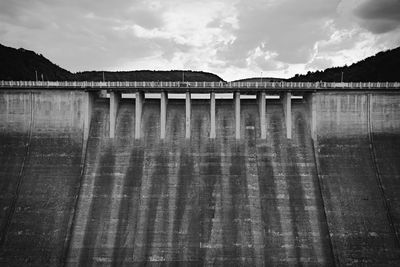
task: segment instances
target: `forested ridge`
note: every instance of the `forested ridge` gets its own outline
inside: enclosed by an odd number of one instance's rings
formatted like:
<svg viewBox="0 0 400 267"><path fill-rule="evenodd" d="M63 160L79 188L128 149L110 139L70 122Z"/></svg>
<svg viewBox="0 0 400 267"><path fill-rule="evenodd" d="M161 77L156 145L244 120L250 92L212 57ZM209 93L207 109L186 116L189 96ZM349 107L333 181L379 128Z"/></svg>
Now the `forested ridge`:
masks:
<svg viewBox="0 0 400 267"><path fill-rule="evenodd" d="M290 79L290 81L313 82L319 81L332 82L341 82L343 76L343 82L389 82L400 81L400 47L397 48L380 52L375 55L348 66L328 68L322 71L309 72L304 75L296 75Z"/></svg>
<svg viewBox="0 0 400 267"><path fill-rule="evenodd" d="M88 71L73 73L60 67L49 60L42 55L22 48L18 49L4 46L0 44L0 80L8 80L31 81L39 80L50 81L113 81L200 81L213 82L223 81L220 77L214 74L200 71L182 70L161 71L153 70L117 71Z"/></svg>

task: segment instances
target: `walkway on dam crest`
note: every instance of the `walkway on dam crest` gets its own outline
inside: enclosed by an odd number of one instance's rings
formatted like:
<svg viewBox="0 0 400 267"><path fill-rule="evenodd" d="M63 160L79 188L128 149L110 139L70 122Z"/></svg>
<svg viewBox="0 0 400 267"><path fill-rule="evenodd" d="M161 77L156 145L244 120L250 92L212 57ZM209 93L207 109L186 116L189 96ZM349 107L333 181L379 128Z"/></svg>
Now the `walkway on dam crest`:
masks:
<svg viewBox="0 0 400 267"><path fill-rule="evenodd" d="M144 91L148 93L155 92L165 91L173 93L180 93L188 91L195 93L205 93L209 92L226 93L234 92L251 93L261 91L272 92L286 91L301 92L310 91L365 90L400 90L400 82L351 82L347 83L341 82L257 82L188 82L178 81L174 82L158 81L148 81L144 82L140 81L107 81L103 82L83 81L0 81L0 89L43 89L50 88L54 89L101 90L128 92Z"/></svg>

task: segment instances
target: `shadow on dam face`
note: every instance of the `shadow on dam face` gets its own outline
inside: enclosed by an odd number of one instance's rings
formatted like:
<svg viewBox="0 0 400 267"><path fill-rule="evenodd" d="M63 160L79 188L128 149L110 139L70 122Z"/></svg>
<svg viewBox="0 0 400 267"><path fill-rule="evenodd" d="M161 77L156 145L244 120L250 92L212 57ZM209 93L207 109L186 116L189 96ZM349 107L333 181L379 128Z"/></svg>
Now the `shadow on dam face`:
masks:
<svg viewBox="0 0 400 267"><path fill-rule="evenodd" d="M286 139L286 127L282 103L276 100L268 100L266 106L266 139L260 139L260 118L257 102L253 99L242 99L240 118L241 139L236 141L234 103L227 99L218 99L216 106L216 139L210 139L210 101L203 99L193 99L191 109L191 139L185 139L185 101L177 99L167 101L166 138L160 141L160 102L156 99L145 99L142 115L141 139L135 140L135 102L122 98L117 113L115 138L109 139L109 100L100 98L94 101L88 138L84 138L85 93L65 91L10 92L0 92L0 207L1 241L0 264L7 266L101 265L110 266L141 265L248 265L253 266L276 265L395 265L400 263L398 236L400 215L399 191L400 187L400 95L379 93L318 93L313 96L317 115L316 139L312 141L310 103L305 100L292 101L292 139Z"/></svg>

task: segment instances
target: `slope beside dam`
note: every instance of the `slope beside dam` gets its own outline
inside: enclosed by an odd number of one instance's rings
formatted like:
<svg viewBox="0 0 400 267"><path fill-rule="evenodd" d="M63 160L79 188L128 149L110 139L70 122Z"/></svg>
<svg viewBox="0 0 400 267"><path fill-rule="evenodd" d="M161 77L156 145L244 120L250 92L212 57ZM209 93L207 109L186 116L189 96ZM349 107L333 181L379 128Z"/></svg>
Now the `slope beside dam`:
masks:
<svg viewBox="0 0 400 267"><path fill-rule="evenodd" d="M135 105L133 99L122 99L117 114L115 138L109 139L109 99L94 100L89 135L85 141L85 92L41 91L33 93L1 92L0 97L0 127L1 241L0 261L2 265L69 266L119 266L148 264L191 265L298 265L325 266L358 264L391 265L399 264L399 208L400 94L320 93L314 95L317 127L315 141L311 137L311 104L305 100L292 100L292 140L286 139L285 118L280 100L268 100L266 110L267 139L260 140L260 126L257 102L251 99L241 101L241 140L235 140L235 120L232 100L216 100L216 139L209 139L210 123L210 104L208 100L192 100L191 139L185 140L185 101L176 99L168 100L166 138L160 141L160 104L158 99L145 99L142 117L142 139L135 140Z"/></svg>

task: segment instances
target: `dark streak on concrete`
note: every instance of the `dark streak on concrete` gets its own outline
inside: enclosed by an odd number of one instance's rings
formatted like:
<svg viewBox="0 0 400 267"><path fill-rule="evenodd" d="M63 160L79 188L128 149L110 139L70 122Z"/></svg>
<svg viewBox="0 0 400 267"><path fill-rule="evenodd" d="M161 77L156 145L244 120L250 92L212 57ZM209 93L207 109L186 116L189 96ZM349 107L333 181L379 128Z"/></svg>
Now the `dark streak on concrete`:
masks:
<svg viewBox="0 0 400 267"><path fill-rule="evenodd" d="M213 142L211 142L207 145L206 156L202 157L200 162L207 162L206 166L204 170L200 170L200 173L204 173L200 177L199 203L200 211L199 217L200 221L200 250L201 252L199 256L202 261L206 259L207 248L203 247L211 242L211 235L213 224L213 219L215 218L216 200L215 196L216 192L215 192L218 181L217 182L217 177L220 177L221 173L221 158L215 147ZM211 264L205 262L203 264Z"/></svg>
<svg viewBox="0 0 400 267"><path fill-rule="evenodd" d="M314 247L313 252L315 252L317 245L321 250L321 255L314 253L312 255L313 262L319 260L326 266L334 266L331 244L326 217L324 213L324 208L321 196L320 187L315 165L315 168L308 168L311 179L312 186L314 190L312 192L315 199L315 211L316 213L314 217L310 217L309 220L316 220L315 223L318 228L318 236L320 239L318 243L311 243L314 241L309 240L312 247ZM307 116L301 109L295 109L295 141L297 145L296 147L298 158L303 159L305 163L311 164L311 166L316 164L314 161L314 154L312 145L312 141L309 134L310 130L309 124L306 120ZM310 215L313 216L312 212Z"/></svg>
<svg viewBox="0 0 400 267"><path fill-rule="evenodd" d="M130 160L123 186L123 196L119 211L117 232L117 236L115 242L113 254L113 265L118 266L123 263L131 261L132 255L131 247L135 242L135 234L137 230L138 216L139 212L140 190L142 178L142 170L144 155L143 148L139 147L133 149L130 155Z"/></svg>
<svg viewBox="0 0 400 267"><path fill-rule="evenodd" d="M274 140L277 139L273 137L277 135L274 130L273 125L279 123L279 121L273 114L273 118L267 129L270 133L266 141L262 141L257 144L257 151L258 179L260 190L261 213L265 237L264 240L264 254L265 264L268 265L276 264L275 258L277 253L276 248L279 246L278 241L274 233L281 233L282 231L279 221L279 214L277 202L277 195L274 184L274 175L272 163L273 157L271 153L275 151L274 147L279 147L279 143L272 147L268 145L267 141Z"/></svg>
<svg viewBox="0 0 400 267"><path fill-rule="evenodd" d="M104 153L101 157L99 165L100 166L98 174L99 174L96 178L95 182L92 202L88 216L88 222L86 227L83 245L85 249L82 253L80 261L80 266L87 266L93 263L96 247L96 241L100 236L100 239L104 238L104 234L107 230L103 223L106 223L109 216L110 209L109 208L111 194L113 186L113 169L115 162L112 151L112 147L108 144L105 149Z"/></svg>
<svg viewBox="0 0 400 267"><path fill-rule="evenodd" d="M307 255L307 252L314 252L310 250L301 249L302 244L309 246L312 241L306 240L312 237L305 233L312 233L311 229L309 229L308 220L310 219L305 216L307 214L304 208L305 208L306 203L304 202L305 196L302 186L301 175L296 164L299 160L295 146L292 140L288 142L287 150L283 152L287 161L288 166L285 170L287 177L286 181L288 185L289 201L292 229L292 233L294 237L294 249L297 262L302 262L302 257L309 259L315 258L315 255ZM301 149L304 149L304 143L300 143ZM301 129L299 129L300 135L302 134Z"/></svg>

